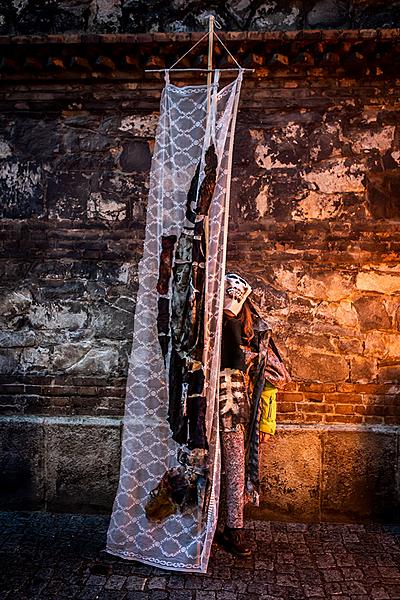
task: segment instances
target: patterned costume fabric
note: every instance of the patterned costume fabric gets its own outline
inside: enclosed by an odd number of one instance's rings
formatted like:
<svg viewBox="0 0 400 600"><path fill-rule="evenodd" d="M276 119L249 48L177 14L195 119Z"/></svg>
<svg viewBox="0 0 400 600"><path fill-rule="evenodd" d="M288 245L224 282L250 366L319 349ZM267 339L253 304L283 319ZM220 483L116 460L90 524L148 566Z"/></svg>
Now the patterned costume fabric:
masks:
<svg viewBox="0 0 400 600"><path fill-rule="evenodd" d="M217 520L220 462L218 409L218 384L226 244L229 208L229 196L234 130L242 77L241 71L238 78L223 88L218 90L218 72L211 89L211 110L207 119L209 88L205 86L176 87L167 81L161 97L161 107L152 162L143 257L139 265L139 286L136 305L132 351L129 364L122 443L120 477L107 536L107 551L117 556L172 570L201 573L206 571ZM188 194L200 163L195 199L206 174L206 152L213 143L216 157L215 186L208 212L207 235L207 253L205 264L202 370L204 377L204 424L208 448L209 492L202 508L194 507L174 512L159 522L148 518L145 511L152 493L169 469L179 479L180 467L177 455L181 445L172 437L171 418L180 418L179 411L168 420L170 371L174 358L171 351L172 285L171 276L179 240L184 232L192 205L188 206ZM181 244L179 252L185 253L185 244Z"/></svg>
<svg viewBox="0 0 400 600"><path fill-rule="evenodd" d="M243 430L247 427L250 420L250 403L247 391L247 384L245 374L238 369L233 369L225 368L220 373L219 396L219 405L220 423L221 431L228 432Z"/></svg>
<svg viewBox="0 0 400 600"><path fill-rule="evenodd" d="M224 471L226 491L225 524L231 528L243 528L243 510L245 499L245 439L244 429L235 431L221 431L222 465Z"/></svg>

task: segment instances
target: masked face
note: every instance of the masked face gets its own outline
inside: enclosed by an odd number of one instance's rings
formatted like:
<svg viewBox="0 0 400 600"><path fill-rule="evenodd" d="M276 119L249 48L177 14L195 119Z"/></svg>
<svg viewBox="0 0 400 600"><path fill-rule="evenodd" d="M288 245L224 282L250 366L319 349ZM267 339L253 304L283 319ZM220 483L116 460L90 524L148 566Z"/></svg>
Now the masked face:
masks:
<svg viewBox="0 0 400 600"><path fill-rule="evenodd" d="M251 286L241 277L234 273L228 273L225 277L225 287L224 310L229 316L237 316L241 310L246 299L250 294L252 290Z"/></svg>

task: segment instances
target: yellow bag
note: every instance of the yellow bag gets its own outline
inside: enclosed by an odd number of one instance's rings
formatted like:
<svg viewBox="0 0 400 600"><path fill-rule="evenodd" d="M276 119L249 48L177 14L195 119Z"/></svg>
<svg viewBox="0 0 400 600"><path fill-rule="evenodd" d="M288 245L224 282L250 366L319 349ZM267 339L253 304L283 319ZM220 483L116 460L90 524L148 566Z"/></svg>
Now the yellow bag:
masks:
<svg viewBox="0 0 400 600"><path fill-rule="evenodd" d="M278 390L266 380L261 396L260 432L266 433L274 436L276 429L276 420L277 404L276 397Z"/></svg>

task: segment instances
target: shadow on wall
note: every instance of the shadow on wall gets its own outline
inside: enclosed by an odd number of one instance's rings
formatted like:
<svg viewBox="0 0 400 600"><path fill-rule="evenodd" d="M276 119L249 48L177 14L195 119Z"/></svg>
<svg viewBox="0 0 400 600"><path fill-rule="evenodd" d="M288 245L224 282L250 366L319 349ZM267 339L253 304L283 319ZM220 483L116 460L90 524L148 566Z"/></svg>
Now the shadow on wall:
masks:
<svg viewBox="0 0 400 600"><path fill-rule="evenodd" d="M44 510L61 512L109 513L114 499L117 486L119 473L121 424L119 419L86 417L80 418L3 417L0 422L2 484L0 495L1 510Z"/></svg>

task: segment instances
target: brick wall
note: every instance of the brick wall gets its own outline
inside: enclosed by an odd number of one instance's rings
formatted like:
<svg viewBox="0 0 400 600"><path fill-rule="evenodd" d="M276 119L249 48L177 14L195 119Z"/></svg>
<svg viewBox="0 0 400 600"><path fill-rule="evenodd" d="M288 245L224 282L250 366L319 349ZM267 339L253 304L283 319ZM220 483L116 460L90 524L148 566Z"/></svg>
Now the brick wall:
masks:
<svg viewBox="0 0 400 600"><path fill-rule="evenodd" d="M329 430L339 425L357 427L365 436L373 425L383 426L395 449L397 427L400 423L400 331L399 209L398 186L400 155L400 81L373 60L358 72L336 65L334 70L314 64L302 66L280 58L267 64L259 37L256 42L248 41L245 54L258 66L254 74L246 74L240 105L235 146L227 267L247 275L294 379L279 395L278 423L283 427L319 426ZM11 73L0 94L1 287L0 292L0 410L7 418L118 417L122 416L137 285L137 266L142 250L149 169L162 81L155 76L133 76L130 82L111 74L89 79L66 70L54 75L27 79ZM309 54L323 61L321 34ZM103 506L112 501L113 485L108 497ZM52 506L58 507L64 503L58 498ZM281 52L289 45L285 37Z"/></svg>

